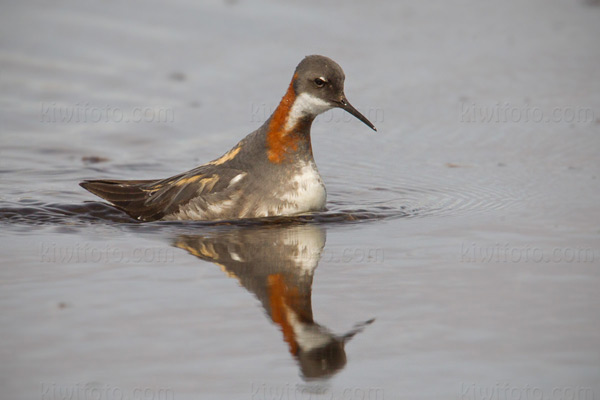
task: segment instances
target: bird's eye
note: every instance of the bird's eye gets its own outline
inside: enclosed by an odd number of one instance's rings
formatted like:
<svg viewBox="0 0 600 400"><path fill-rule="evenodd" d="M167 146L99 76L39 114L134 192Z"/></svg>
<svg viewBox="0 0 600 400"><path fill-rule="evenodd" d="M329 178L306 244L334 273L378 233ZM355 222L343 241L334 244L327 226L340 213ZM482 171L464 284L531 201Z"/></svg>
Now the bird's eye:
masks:
<svg viewBox="0 0 600 400"><path fill-rule="evenodd" d="M319 88L323 87L327 82L326 78L320 77L314 80L315 85Z"/></svg>

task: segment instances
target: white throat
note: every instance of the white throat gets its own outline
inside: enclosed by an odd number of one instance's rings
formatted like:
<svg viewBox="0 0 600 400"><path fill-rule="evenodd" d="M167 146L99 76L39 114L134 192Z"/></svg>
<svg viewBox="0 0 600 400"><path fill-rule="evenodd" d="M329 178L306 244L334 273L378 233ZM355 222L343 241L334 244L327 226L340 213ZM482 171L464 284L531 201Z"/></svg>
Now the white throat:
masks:
<svg viewBox="0 0 600 400"><path fill-rule="evenodd" d="M308 93L303 93L297 96L290 110L286 123L286 130L292 129L300 119L306 116L316 116L332 108L333 108L329 103Z"/></svg>

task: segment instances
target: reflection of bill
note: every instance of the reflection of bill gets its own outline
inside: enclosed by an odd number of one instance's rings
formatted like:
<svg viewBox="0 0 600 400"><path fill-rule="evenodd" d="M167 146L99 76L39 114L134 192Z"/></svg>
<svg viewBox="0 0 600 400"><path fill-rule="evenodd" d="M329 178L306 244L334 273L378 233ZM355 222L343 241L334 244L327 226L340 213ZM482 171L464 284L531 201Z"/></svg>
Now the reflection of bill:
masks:
<svg viewBox="0 0 600 400"><path fill-rule="evenodd" d="M182 235L177 238L175 245L204 260L210 261L220 266L228 276L237 278L241 285L258 297L270 318L279 325L290 352L298 362L303 376L308 379L327 377L337 372L346 365L345 343L373 320L358 324L349 332L343 335L335 335L326 328L314 322L312 313L311 292L314 271L318 264L325 242L325 231L320 226L298 226L253 228L249 227L213 232L203 235Z"/></svg>

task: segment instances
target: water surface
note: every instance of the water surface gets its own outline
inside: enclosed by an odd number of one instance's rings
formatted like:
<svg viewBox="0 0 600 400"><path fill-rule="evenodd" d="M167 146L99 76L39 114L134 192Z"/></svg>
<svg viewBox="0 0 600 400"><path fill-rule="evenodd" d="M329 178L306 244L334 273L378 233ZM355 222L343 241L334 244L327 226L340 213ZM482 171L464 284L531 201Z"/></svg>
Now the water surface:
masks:
<svg viewBox="0 0 600 400"><path fill-rule="evenodd" d="M159 3L30 2L4 5L0 25L0 230L2 261L0 272L0 384L7 399L90 398L93 389L105 398L134 398L147 389L148 398L371 398L487 398L506 389L528 398L596 398L600 396L599 237L600 59L598 9L592 2L505 2L484 5L467 0L418 4L390 1L323 4L319 2L280 3L238 1L208 4L186 1ZM328 55L345 67L347 98L377 125L378 134L336 111L318 117L313 129L313 149L328 191L328 211L314 215L237 224L136 222L77 186L83 178L146 179L167 177L217 157L264 121L283 94L297 62L311 52Z"/></svg>

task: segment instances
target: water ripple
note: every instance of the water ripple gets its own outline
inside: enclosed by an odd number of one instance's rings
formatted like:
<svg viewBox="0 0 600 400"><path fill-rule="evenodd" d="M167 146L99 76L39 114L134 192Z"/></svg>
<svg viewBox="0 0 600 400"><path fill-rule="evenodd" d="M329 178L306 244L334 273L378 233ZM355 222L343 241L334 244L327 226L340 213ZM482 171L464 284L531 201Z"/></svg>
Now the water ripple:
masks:
<svg viewBox="0 0 600 400"><path fill-rule="evenodd" d="M490 212L515 206L524 199L524 194L515 190L518 185L495 181L485 185L453 179L451 184L445 182L439 177L419 176L419 180L405 178L395 186L355 187L353 191L347 192L343 190L335 191L329 195L328 209L323 212L291 217L273 217L242 221L192 222L201 225L240 225L298 223L348 223L397 218L437 217ZM87 224L97 222L138 224L140 223L105 202L85 202L77 204L48 203L32 200L22 200L17 202L0 202L0 222L18 224L48 225L59 224ZM150 224L156 225L191 224L186 222L155 222Z"/></svg>

